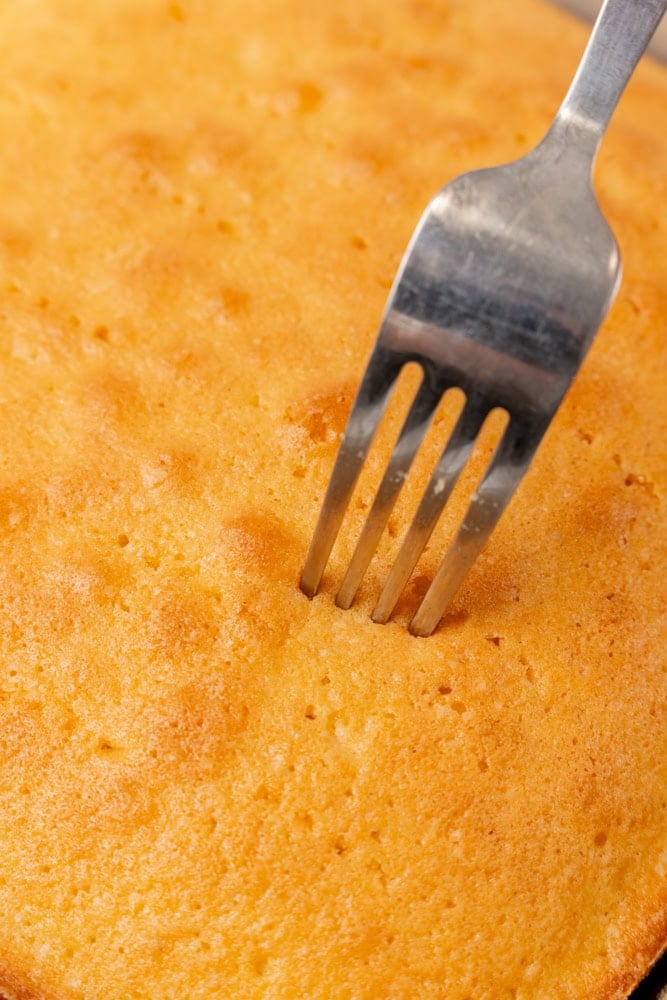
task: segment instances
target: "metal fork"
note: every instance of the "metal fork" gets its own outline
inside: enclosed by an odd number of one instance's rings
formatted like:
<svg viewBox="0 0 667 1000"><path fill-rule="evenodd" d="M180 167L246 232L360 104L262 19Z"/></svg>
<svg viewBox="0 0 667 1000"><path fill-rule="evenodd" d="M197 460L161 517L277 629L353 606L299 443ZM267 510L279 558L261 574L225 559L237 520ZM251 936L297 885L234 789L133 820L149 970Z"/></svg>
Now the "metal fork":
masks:
<svg viewBox="0 0 667 1000"><path fill-rule="evenodd" d="M467 399L424 493L371 618L386 623L423 550L465 464L487 414L499 406L509 419L482 481L409 627L417 636L430 636L512 497L613 300L620 277L620 257L616 242L597 204L592 185L592 169L600 141L627 82L667 7L667 0L605 0L575 78L547 135L533 151L512 164L462 175L445 187L430 203L412 239L395 280L372 354L345 430L301 580L303 592L315 595L375 432L401 369L410 361L418 362L424 372L335 601L343 609L351 605L421 442L443 393L454 386L462 389Z"/></svg>

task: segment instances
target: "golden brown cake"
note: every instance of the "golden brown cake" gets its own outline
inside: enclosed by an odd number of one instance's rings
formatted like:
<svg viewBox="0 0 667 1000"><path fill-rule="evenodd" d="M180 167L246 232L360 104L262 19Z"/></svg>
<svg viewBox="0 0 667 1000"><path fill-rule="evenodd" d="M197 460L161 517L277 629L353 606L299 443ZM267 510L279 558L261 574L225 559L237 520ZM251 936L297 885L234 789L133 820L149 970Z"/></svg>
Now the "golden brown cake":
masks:
<svg viewBox="0 0 667 1000"><path fill-rule="evenodd" d="M304 0L4 0L0 7L0 992L12 1000L605 1000L626 997L666 942L667 896L665 411L667 71L647 61L638 70L611 126L597 170L600 199L621 244L626 273L620 296L519 493L436 634L414 639L404 627L443 549L434 541L391 625L372 625L368 612L450 419L447 403L354 608L340 612L331 599L372 493L364 479L321 594L310 602L296 586L342 428L401 255L426 201L450 176L516 157L539 140L564 93L585 43L585 27L536 0L339 0L317 4Z"/></svg>

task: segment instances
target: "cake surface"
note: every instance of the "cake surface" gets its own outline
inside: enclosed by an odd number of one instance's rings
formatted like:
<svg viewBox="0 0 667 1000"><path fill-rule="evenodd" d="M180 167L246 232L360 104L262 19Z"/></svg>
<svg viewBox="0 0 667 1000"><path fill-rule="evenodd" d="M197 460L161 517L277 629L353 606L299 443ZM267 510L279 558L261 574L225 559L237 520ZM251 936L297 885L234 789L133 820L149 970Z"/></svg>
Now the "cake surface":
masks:
<svg viewBox="0 0 667 1000"><path fill-rule="evenodd" d="M667 71L647 61L639 67L611 125L596 168L598 197L620 244L625 274L619 297L514 501L435 635L417 640L404 628L440 556L451 517L429 549L392 624L372 625L369 612L457 403L447 399L355 606L343 613L331 599L370 500L381 457L373 457L320 595L309 602L297 584L337 446L397 265L423 208L440 185L464 170L515 159L539 140L561 100L585 44L585 27L537 0L369 0L316 4L300 0L87 0L7 0L0 10L0 993L11 1000L287 1000L609 1000L626 997L667 940L666 386L667 258Z"/></svg>

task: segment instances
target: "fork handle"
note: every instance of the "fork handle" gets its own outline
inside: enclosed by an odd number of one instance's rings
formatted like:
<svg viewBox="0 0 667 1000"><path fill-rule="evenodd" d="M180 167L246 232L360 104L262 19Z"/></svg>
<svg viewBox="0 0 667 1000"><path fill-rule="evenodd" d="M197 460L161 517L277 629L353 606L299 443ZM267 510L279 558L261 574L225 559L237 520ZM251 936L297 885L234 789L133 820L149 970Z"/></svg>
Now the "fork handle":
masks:
<svg viewBox="0 0 667 1000"><path fill-rule="evenodd" d="M579 67L550 131L562 139L564 132L583 144L592 162L614 110L625 87L667 8L667 0L605 0L600 11Z"/></svg>

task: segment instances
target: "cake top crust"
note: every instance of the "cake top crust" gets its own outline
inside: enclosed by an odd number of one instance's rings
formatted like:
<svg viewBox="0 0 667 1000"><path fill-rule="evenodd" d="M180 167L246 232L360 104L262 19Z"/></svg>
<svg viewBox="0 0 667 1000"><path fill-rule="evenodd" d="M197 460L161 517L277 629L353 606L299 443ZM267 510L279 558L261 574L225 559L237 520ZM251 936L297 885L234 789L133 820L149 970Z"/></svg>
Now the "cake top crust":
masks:
<svg viewBox="0 0 667 1000"><path fill-rule="evenodd" d="M598 196L621 247L625 273L619 296L517 495L436 634L420 641L405 629L493 441L490 428L392 623L376 627L368 614L459 403L447 396L353 609L342 613L332 600L415 374L408 372L358 491L320 596L307 601L297 583L337 445L401 255L428 198L454 174L516 158L538 142L559 104L585 44L585 26L537 0L398 0L383 2L92 0L13 1L0 6L0 398L0 992L12 1000L307 999L312 1000L608 1000L625 997L667 940L665 580L667 233L667 71L648 59L638 68L610 128L595 171Z"/></svg>

